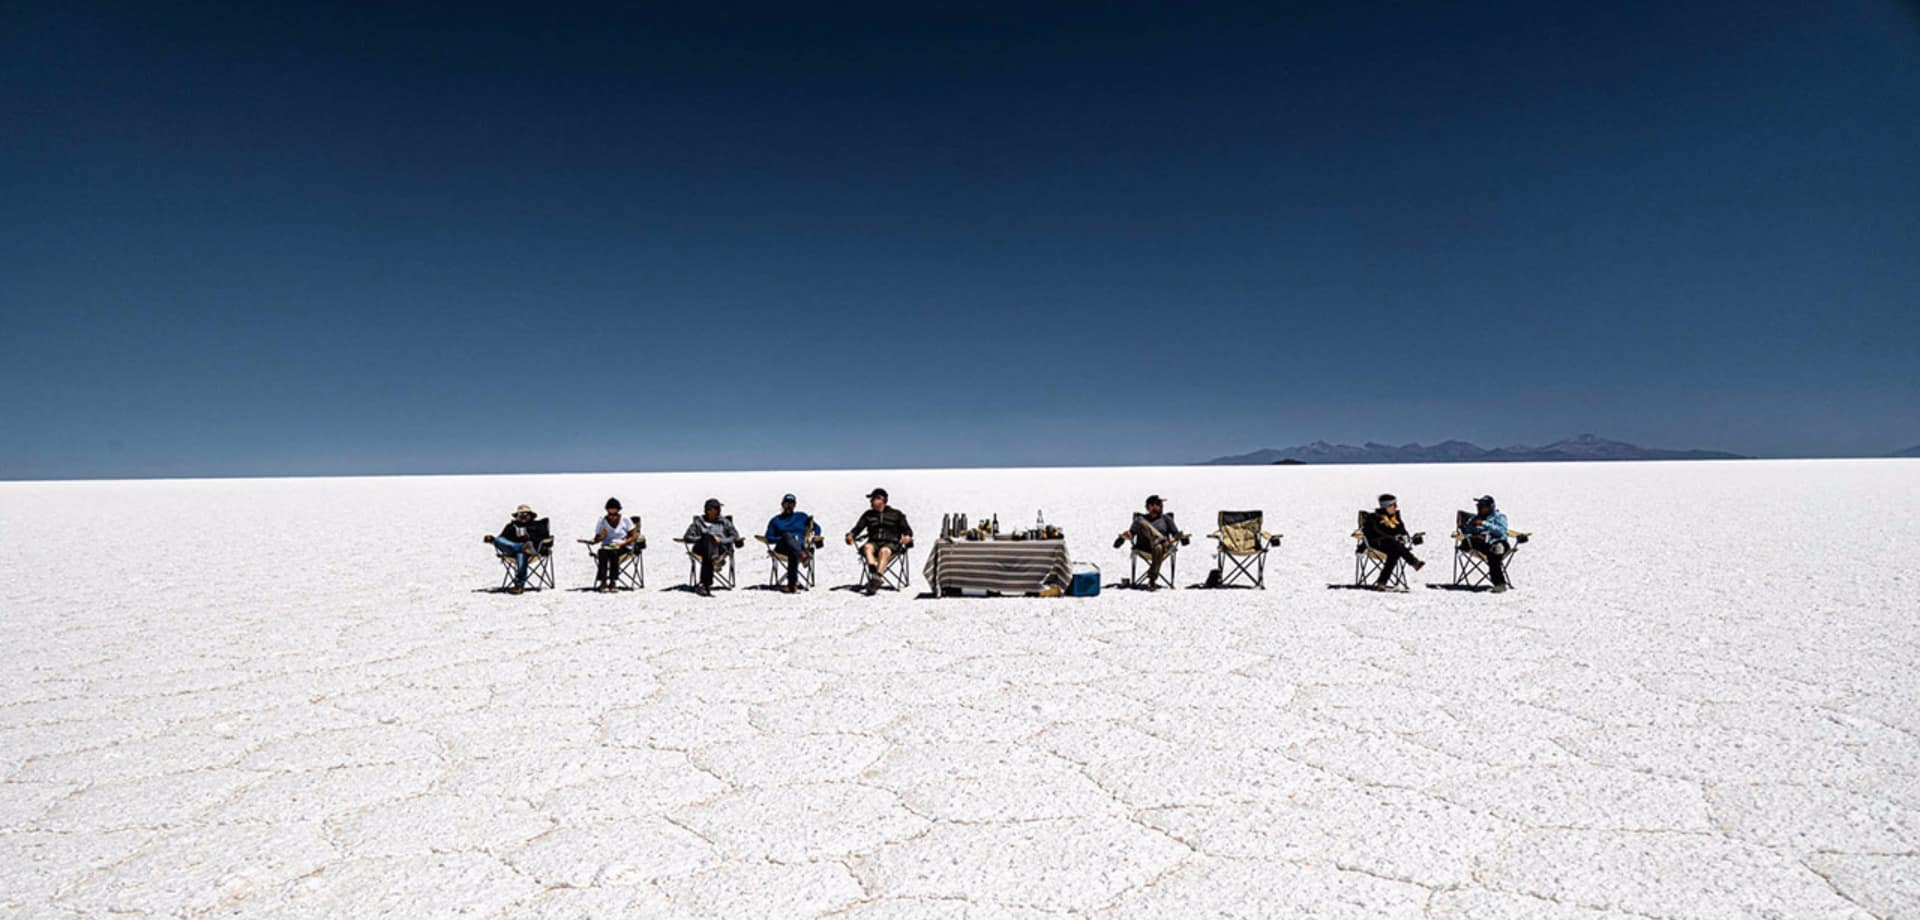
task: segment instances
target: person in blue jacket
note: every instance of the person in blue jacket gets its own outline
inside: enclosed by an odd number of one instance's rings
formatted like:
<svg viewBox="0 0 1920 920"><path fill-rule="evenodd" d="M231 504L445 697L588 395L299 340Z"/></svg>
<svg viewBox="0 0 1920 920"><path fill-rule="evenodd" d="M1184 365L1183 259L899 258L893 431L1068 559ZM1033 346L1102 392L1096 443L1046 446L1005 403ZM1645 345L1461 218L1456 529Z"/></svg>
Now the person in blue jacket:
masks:
<svg viewBox="0 0 1920 920"><path fill-rule="evenodd" d="M1489 578L1493 584L1493 593L1502 593L1509 589L1504 570L1504 559L1511 548L1507 516L1496 508L1495 499L1488 494L1476 499L1476 513L1461 530L1472 548L1482 553L1486 560Z"/></svg>
<svg viewBox="0 0 1920 920"><path fill-rule="evenodd" d="M785 556L787 561L786 583L781 588L783 593L794 593L797 589L799 564L806 555L810 553L815 540L823 532L810 515L796 511L797 499L792 493L782 496L781 513L769 520L764 536L771 550Z"/></svg>

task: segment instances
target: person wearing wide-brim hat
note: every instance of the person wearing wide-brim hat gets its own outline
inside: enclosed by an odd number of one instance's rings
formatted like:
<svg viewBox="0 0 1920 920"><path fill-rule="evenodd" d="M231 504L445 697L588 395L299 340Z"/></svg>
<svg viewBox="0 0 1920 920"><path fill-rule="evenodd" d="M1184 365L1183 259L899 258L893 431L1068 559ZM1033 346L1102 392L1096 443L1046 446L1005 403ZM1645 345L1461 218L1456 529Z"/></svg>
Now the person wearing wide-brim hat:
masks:
<svg viewBox="0 0 1920 920"><path fill-rule="evenodd" d="M885 488L874 488L867 496L871 507L860 516L853 527L845 536L846 544L851 545L864 533L867 539L860 549L866 566L865 592L870 596L876 593L883 584L885 571L890 561L912 543L913 533L904 513L889 506L889 497Z"/></svg>
<svg viewBox="0 0 1920 920"><path fill-rule="evenodd" d="M528 504L520 504L513 513L509 521L498 534L483 536L483 542L492 546L496 554L515 557L516 565L514 582L509 591L516 595L522 593L528 572L529 558L536 557L546 536L536 522L536 515Z"/></svg>

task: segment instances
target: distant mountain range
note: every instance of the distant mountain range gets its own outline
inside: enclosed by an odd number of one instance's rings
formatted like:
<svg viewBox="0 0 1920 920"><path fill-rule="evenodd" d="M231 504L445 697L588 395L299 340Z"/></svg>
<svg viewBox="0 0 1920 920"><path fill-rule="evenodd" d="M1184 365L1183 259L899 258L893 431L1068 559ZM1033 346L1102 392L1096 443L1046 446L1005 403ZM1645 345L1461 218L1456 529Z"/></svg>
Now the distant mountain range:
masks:
<svg viewBox="0 0 1920 920"><path fill-rule="evenodd" d="M1915 446L1889 454L1890 457L1901 458L1920 458L1920 445Z"/></svg>
<svg viewBox="0 0 1920 920"><path fill-rule="evenodd" d="M1411 443L1396 446L1371 442L1358 446L1319 441L1290 448L1261 450L1204 461L1206 465L1406 463L1604 461L1747 459L1741 455L1721 451L1654 449L1585 434L1538 447L1519 445L1488 450L1461 440L1450 440L1430 445Z"/></svg>

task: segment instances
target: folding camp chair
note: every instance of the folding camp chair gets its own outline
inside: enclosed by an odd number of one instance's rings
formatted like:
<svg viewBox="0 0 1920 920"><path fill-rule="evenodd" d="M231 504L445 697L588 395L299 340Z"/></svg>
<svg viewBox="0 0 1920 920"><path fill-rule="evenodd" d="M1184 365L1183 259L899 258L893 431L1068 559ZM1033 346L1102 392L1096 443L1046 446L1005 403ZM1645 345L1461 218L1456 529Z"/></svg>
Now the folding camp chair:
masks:
<svg viewBox="0 0 1920 920"><path fill-rule="evenodd" d="M1473 514L1466 511L1456 511L1456 528L1452 535L1455 546L1453 573L1453 585L1460 587L1476 587L1492 584L1485 552L1474 546L1464 531ZM1513 562L1521 545L1529 541L1530 533L1508 529L1509 541L1494 546L1501 556L1507 584L1513 586Z"/></svg>
<svg viewBox="0 0 1920 920"><path fill-rule="evenodd" d="M815 557L817 549L825 544L823 538L817 535L808 534L807 548L802 556L797 570L799 586L810 589L816 585ZM758 535L754 538L766 546L770 569L767 585L772 588L781 585L784 581L788 557L777 549L777 545L767 540L764 535ZM807 523L811 526L811 518Z"/></svg>
<svg viewBox="0 0 1920 920"><path fill-rule="evenodd" d="M643 556L647 541L642 534L619 556L615 587L632 590L645 589L645 577ZM597 562L598 546L588 541L583 540L587 545L587 550L590 560ZM634 534L641 534L641 516L630 516L630 520Z"/></svg>
<svg viewBox="0 0 1920 920"><path fill-rule="evenodd" d="M528 538L522 543L531 547L527 553L527 585L536 589L554 589L555 581L552 554L554 539L551 533L549 518L540 518L528 524ZM518 564L516 556L496 552L496 557L504 569L500 589L509 589L513 586Z"/></svg>
<svg viewBox="0 0 1920 920"><path fill-rule="evenodd" d="M1169 525L1175 535L1162 564L1162 568L1156 583L1171 589L1176 587L1178 551L1183 544L1181 537L1182 533L1174 521L1172 513L1163 513ZM1140 587L1140 569L1143 564L1151 568L1151 554L1134 548L1130 553L1130 572L1128 584ZM1133 519L1138 520L1142 515L1136 511Z"/></svg>
<svg viewBox="0 0 1920 920"><path fill-rule="evenodd" d="M724 544L722 556L716 559L713 566L714 588L730 590L735 588L737 583L734 546ZM686 586L691 587L699 585L699 576L701 557L694 549L697 541L691 541L681 537L674 540L686 546L686 553L689 563ZM721 519L731 522L733 516L727 515ZM694 521L703 521L703 516L695 515Z"/></svg>
<svg viewBox="0 0 1920 920"><path fill-rule="evenodd" d="M1244 579L1256 588L1264 590L1264 567L1268 549L1281 545L1281 536L1263 531L1263 513L1259 511L1219 511L1217 519L1218 529L1207 538L1216 540L1216 570L1220 572L1220 580L1216 583L1209 579L1209 586L1226 587L1234 585L1236 578Z"/></svg>
<svg viewBox="0 0 1920 920"><path fill-rule="evenodd" d="M885 570L881 573L884 586L903 591L910 586L910 577L911 569L909 561L910 547L903 546L889 558ZM864 547L869 541L863 538L856 541L855 548L861 575L860 586L864 587L866 578L867 568Z"/></svg>
<svg viewBox="0 0 1920 920"><path fill-rule="evenodd" d="M1359 587L1370 586L1376 582L1387 559L1387 554L1371 546L1365 538L1366 521L1370 512L1362 510L1357 512L1356 527L1351 536L1355 539L1355 567L1354 586ZM1389 588L1402 591L1409 590L1405 561L1397 561L1386 583ZM1410 541L1413 545L1420 545L1424 538L1424 532L1411 534Z"/></svg>

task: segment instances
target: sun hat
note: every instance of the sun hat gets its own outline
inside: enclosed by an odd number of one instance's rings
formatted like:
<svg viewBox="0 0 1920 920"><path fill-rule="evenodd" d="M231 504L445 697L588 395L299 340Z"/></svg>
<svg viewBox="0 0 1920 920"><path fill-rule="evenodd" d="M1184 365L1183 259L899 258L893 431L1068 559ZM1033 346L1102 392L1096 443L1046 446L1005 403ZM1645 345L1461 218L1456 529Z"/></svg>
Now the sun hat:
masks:
<svg viewBox="0 0 1920 920"><path fill-rule="evenodd" d="M525 503L518 505L514 512L515 516L522 514L534 514L533 509Z"/></svg>

